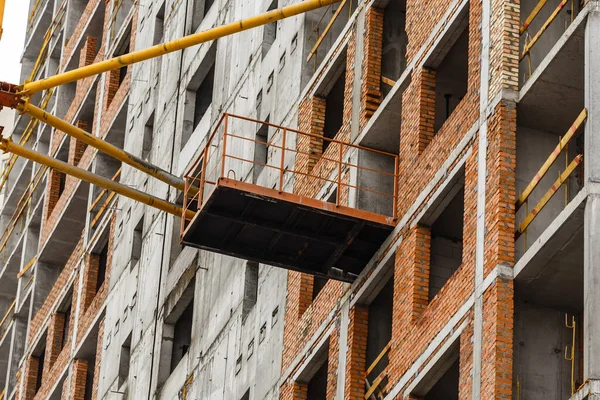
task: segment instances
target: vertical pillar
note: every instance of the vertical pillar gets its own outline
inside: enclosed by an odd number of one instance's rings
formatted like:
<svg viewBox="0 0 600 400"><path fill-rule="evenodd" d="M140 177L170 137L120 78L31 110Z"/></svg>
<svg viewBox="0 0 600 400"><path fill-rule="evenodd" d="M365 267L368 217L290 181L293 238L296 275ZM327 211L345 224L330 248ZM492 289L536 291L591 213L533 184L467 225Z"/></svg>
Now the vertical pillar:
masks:
<svg viewBox="0 0 600 400"><path fill-rule="evenodd" d="M69 395L68 399L73 400L84 400L88 368L88 361L81 359L76 359L73 363L71 369L70 384Z"/></svg>
<svg viewBox="0 0 600 400"><path fill-rule="evenodd" d="M364 398L365 388L366 355L367 347L368 325L368 308L363 306L356 305L350 309L346 368L345 399L352 400L359 400Z"/></svg>
<svg viewBox="0 0 600 400"><path fill-rule="evenodd" d="M600 67L600 11L596 5L596 9L589 14L585 35L585 105L588 111L588 117L585 129L585 178L589 196L586 203L584 223L584 322L583 326L584 334L584 380L596 380L600 379L600 331L600 320L598 316L600 312Z"/></svg>

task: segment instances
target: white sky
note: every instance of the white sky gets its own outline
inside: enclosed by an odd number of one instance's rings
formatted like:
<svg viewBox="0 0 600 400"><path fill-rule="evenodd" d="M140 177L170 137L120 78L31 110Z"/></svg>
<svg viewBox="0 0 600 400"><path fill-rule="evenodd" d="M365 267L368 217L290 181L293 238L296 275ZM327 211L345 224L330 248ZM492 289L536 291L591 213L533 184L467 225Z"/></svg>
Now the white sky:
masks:
<svg viewBox="0 0 600 400"><path fill-rule="evenodd" d="M5 11L3 22L3 33L0 42L0 80L18 84L23 82L19 82L21 67L20 61L23 50L26 27L27 16L29 7L29 1L25 0L6 0ZM6 126L5 134L9 133L12 129L12 123L14 113L10 110L3 109L0 113L0 126Z"/></svg>

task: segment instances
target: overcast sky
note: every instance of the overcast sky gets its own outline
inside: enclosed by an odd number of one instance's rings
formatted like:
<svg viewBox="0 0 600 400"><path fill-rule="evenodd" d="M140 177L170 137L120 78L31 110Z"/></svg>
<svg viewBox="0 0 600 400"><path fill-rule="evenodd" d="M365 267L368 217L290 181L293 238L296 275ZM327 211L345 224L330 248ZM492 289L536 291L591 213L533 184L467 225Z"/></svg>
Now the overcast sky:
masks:
<svg viewBox="0 0 600 400"><path fill-rule="evenodd" d="M0 67L0 81L6 81L12 83L19 84L21 67L20 60L23 50L29 4L29 0L6 0L5 9L5 14L3 20L3 33L0 42L0 52L1 56ZM2 110L0 113L0 126L6 126L5 135L11 131L12 122L14 114L9 110Z"/></svg>

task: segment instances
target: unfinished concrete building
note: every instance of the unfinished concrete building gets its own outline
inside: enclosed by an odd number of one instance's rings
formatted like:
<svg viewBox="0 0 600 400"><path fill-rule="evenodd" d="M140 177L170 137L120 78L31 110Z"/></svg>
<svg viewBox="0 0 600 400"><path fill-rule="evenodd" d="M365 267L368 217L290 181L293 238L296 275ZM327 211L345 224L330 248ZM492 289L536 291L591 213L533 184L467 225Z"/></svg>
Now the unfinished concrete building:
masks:
<svg viewBox="0 0 600 400"><path fill-rule="evenodd" d="M0 247L0 399L285 399L444 399L600 400L600 0L344 0L333 5L32 95L30 102L102 139L186 180L186 191L177 190L25 114L15 118L14 142L181 206L190 213L177 217L22 158L10 157L0 181L5 190ZM285 6L300 0L31 0L21 82L35 80Z"/></svg>

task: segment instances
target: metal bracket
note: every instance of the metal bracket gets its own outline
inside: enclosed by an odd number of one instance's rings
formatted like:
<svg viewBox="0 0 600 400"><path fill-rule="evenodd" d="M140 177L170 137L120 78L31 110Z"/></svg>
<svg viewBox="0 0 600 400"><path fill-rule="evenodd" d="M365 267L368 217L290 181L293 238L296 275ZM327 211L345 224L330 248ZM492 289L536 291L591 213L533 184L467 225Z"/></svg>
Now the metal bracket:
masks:
<svg viewBox="0 0 600 400"><path fill-rule="evenodd" d="M0 110L4 107L8 107L13 109L17 107L22 97L17 93L17 86L15 85L4 82L0 82Z"/></svg>

